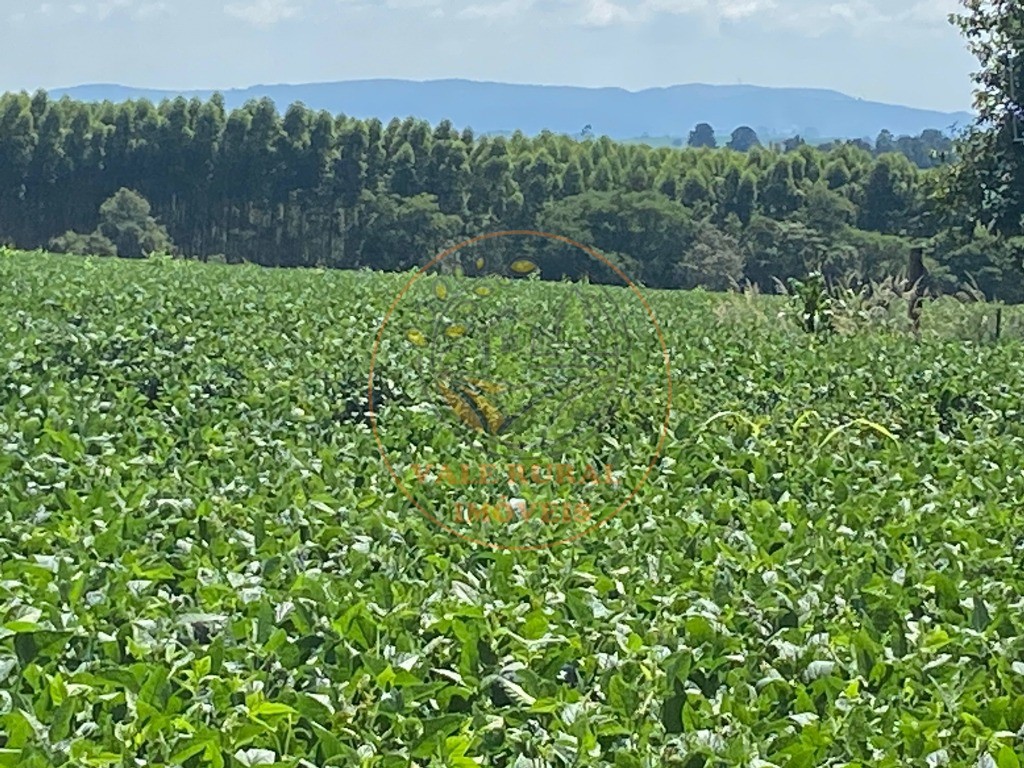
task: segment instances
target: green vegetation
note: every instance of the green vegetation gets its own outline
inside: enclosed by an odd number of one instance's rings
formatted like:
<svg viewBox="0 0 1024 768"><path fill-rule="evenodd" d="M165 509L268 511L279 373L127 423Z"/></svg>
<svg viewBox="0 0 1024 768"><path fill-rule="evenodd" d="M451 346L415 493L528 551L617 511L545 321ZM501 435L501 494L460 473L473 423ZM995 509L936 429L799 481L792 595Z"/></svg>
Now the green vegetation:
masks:
<svg viewBox="0 0 1024 768"><path fill-rule="evenodd" d="M141 227L157 237L146 246L117 244L120 255L138 255L172 239L183 255L280 266L369 267L388 270L425 262L441 248L487 231L564 226L558 233L601 231L590 213L619 218L631 236L614 247L635 265L631 277L653 287L721 287L750 280L767 292L778 281L822 271L830 281L851 276L868 281L900 272L911 245L926 246L935 290L953 291L972 279L991 299L1022 301L1021 246L1005 240L1020 231L1004 226L995 245L975 226L979 219L954 203L974 196L953 185L949 163L938 161L940 133L908 144L883 132L877 150L861 141L815 148L798 139L764 148L752 128L740 127L717 149L712 126L696 126L688 148L653 147L588 136L488 137L412 119L382 122L314 112L296 103L281 116L271 101L253 102L228 114L221 99L91 104L50 100L43 92L0 96L0 240L23 247L111 253L118 239L102 219L101 205L123 187L139 193L153 209L138 216L160 221ZM648 241L648 217L657 239L667 227L680 226L679 243L669 250ZM927 159L941 167L921 170Z"/></svg>
<svg viewBox="0 0 1024 768"><path fill-rule="evenodd" d="M368 426L348 406L364 387L374 327L407 276L346 271L272 270L158 258L132 261L4 252L0 262L0 638L0 764L30 768L60 765L296 766L645 765L970 765L989 754L997 766L1018 766L1024 714L1024 627L1020 513L1024 492L1020 391L1024 383L1022 315L1007 309L1001 341L993 343L991 308L945 300L926 303L920 340L907 333L904 302L828 301L829 334L804 332L804 298L649 291L673 357L674 409L662 462L630 508L575 544L533 553L496 552L462 543L413 512L384 470ZM565 285L508 281L497 301L558 301ZM445 451L457 425L440 410L428 439ZM413 390L399 363L416 348L394 347L394 398Z"/></svg>
<svg viewBox="0 0 1024 768"><path fill-rule="evenodd" d="M957 212L971 216L990 231L1005 237L1024 235L1024 6L1013 0L962 0L963 10L952 19L967 41L968 47L981 65L974 76L977 120L960 140L958 150L961 159L953 167L938 197L942 204ZM1024 248L1017 247L1016 260L1023 260Z"/></svg>
<svg viewBox="0 0 1024 768"><path fill-rule="evenodd" d="M1002 53L1024 38L1024 7L1006 0L966 0L958 22L979 57L979 122L934 169L904 152L848 144L817 150L798 140L770 149L740 128L718 149L711 125L694 129L695 149L649 148L590 137L482 138L413 120L378 123L256 102L227 115L220 100L91 105L22 94L0 97L0 238L66 253L0 251L0 767L111 766L249 767L550 766L813 768L819 766L1020 768L1024 730L1024 422L1024 310L995 303L1024 301L1024 144L1017 144ZM452 536L413 507L428 497L442 505L467 493L426 481L438 463L493 468L492 456L589 465L595 487L543 490L509 479L508 520L473 520ZM560 242L485 241L484 255L456 254L394 302L415 270L444 247L486 230L542 228L598 249L609 263L593 262ZM568 544L514 552L500 546L557 542L608 511L665 437L652 471L620 514ZM662 335L613 283L617 267L643 283ZM579 516L553 523L522 513L538 502ZM911 288L927 262L933 299ZM666 386L661 337L670 355L671 390ZM465 509L486 510L488 486ZM256 265L361 268L274 270Z"/></svg>
<svg viewBox="0 0 1024 768"><path fill-rule="evenodd" d="M133 190L121 189L100 206L100 224L95 232L84 234L71 231L51 241L50 246L55 252L139 258L153 254L173 255L175 248L165 228L152 217L149 203Z"/></svg>

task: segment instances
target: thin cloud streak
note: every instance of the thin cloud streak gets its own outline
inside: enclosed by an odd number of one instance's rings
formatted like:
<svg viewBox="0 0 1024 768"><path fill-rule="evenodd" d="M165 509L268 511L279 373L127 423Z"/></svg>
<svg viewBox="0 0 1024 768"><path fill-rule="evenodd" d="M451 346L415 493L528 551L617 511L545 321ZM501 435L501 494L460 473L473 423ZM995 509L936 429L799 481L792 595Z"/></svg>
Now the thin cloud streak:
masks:
<svg viewBox="0 0 1024 768"><path fill-rule="evenodd" d="M301 8L290 0L254 0L254 2L246 3L230 3L224 7L225 13L258 27L265 27L272 26L280 22L298 17L301 12Z"/></svg>

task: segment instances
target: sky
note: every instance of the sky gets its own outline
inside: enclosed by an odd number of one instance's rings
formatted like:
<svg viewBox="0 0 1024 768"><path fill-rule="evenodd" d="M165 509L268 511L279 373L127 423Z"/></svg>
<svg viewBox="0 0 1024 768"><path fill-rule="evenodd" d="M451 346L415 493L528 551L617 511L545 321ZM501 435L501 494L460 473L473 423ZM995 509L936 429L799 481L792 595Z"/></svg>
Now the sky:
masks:
<svg viewBox="0 0 1024 768"><path fill-rule="evenodd" d="M147 88L204 89L386 77L422 80L453 77L504 82L622 87L632 90L690 82L828 88L869 100L950 111L971 108L971 74L976 65L946 17L959 6L957 0L527 0L48 0L1 0L0 25L7 29L0 67L0 91L60 87L91 83L113 83Z"/></svg>

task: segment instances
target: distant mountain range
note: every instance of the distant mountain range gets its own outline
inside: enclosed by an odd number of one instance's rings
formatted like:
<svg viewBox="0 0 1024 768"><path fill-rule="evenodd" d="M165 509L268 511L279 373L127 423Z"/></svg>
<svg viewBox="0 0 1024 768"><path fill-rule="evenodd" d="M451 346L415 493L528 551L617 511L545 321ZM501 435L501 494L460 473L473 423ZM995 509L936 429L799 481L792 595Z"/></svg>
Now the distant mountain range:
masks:
<svg viewBox="0 0 1024 768"><path fill-rule="evenodd" d="M322 83L259 86L221 91L229 108L240 106L248 100L269 97L283 110L297 100L312 108L363 118L377 117L385 122L395 117L415 116L435 124L447 118L458 128L471 127L479 133L520 130L531 136L545 129L557 133L579 134L586 125L596 134L618 139L632 139L645 136L686 136L696 123L707 122L723 135L742 125L753 127L765 141L799 134L809 140L824 138L872 138L885 128L897 135L916 135L927 129L947 130L954 125L964 126L972 120L970 112L941 112L861 100L832 90L728 85L687 84L632 92L623 89L511 84L454 79L423 81L378 79ZM146 99L157 101L178 96L209 98L213 90L170 91L95 84L55 90L51 94L88 101Z"/></svg>

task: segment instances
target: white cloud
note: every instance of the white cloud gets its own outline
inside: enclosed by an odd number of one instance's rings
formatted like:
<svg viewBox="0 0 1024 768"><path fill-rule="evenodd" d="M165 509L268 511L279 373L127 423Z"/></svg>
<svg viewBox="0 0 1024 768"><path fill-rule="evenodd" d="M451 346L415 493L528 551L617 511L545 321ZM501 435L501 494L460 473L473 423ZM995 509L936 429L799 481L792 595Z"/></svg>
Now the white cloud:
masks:
<svg viewBox="0 0 1024 768"><path fill-rule="evenodd" d="M582 23L588 26L605 27L634 20L634 15L624 7L608 0L585 0L583 12Z"/></svg>
<svg viewBox="0 0 1024 768"><path fill-rule="evenodd" d="M103 21L116 15L127 15L136 19L145 19L171 11L169 5L165 2L154 0L140 3L135 0L100 0L96 2L84 2L80 0L66 5L66 11L76 16L83 17L91 17L99 21ZM65 7L57 7L54 3L46 2L37 5L36 12L40 15L50 17L60 17Z"/></svg>
<svg viewBox="0 0 1024 768"><path fill-rule="evenodd" d="M719 5L719 12L724 19L741 19L761 13L775 10L778 6L774 0L731 0L731 2L724 2Z"/></svg>
<svg viewBox="0 0 1024 768"><path fill-rule="evenodd" d="M845 29L860 35L875 35L887 37L904 37L909 34L929 33L949 28L948 15L957 9L958 0L850 0L825 4L804 0L805 7L796 12L790 7L785 12L774 15L773 21L777 26L813 36L817 36L838 29Z"/></svg>
<svg viewBox="0 0 1024 768"><path fill-rule="evenodd" d="M964 9L958 0L919 0L910 8L901 14L903 20L918 23L947 26L948 22L948 15Z"/></svg>
<svg viewBox="0 0 1024 768"><path fill-rule="evenodd" d="M649 11L654 12L662 12L672 14L684 14L707 10L711 4L706 0L648 0L644 4Z"/></svg>
<svg viewBox="0 0 1024 768"><path fill-rule="evenodd" d="M946 27L948 14L958 8L958 0L843 0L831 2L827 0L735 0L639 0L631 5L621 0L575 0L577 9L576 22L590 26L609 26L628 23L648 23L659 15L695 16L715 25L732 22L757 21L768 27L782 28L817 35L841 27L857 30L877 29L886 25L912 24L919 28Z"/></svg>
<svg viewBox="0 0 1024 768"><path fill-rule="evenodd" d="M248 3L229 3L223 8L226 13L256 26L271 26L281 21L297 17L300 13L300 7L291 0L254 0Z"/></svg>
<svg viewBox="0 0 1024 768"><path fill-rule="evenodd" d="M443 0L387 0L383 3L390 9L422 9L429 8L437 10L444 4Z"/></svg>
<svg viewBox="0 0 1024 768"><path fill-rule="evenodd" d="M143 19L148 18L166 13L170 11L169 6L164 2L150 2L142 5L137 8L133 15L137 18Z"/></svg>
<svg viewBox="0 0 1024 768"><path fill-rule="evenodd" d="M94 7L94 14L101 20L106 19L112 14L118 11L130 8L133 4L133 0L105 0L102 2L96 3Z"/></svg>
<svg viewBox="0 0 1024 768"><path fill-rule="evenodd" d="M948 27L947 16L959 8L959 0L225 0L206 6L257 26L268 26L305 15L324 19L339 11L378 10L398 13L413 12L472 20L547 23L608 28L627 25L655 24L667 17L691 18L703 24L705 30L735 24L756 24L768 29L783 29L814 36L837 30L903 35L910 31L920 33ZM17 0L25 3L25 10L49 17L79 16L106 19L120 14L145 19L164 13L186 16L185 6L207 4L201 0L45 0L37 5L27 0Z"/></svg>
<svg viewBox="0 0 1024 768"><path fill-rule="evenodd" d="M838 28L859 30L903 23L926 29L946 25L948 13L958 8L958 0L333 0L339 6L351 8L379 8L395 10L422 10L464 19L513 21L537 19L540 14L577 26L606 27L652 23L660 16L692 16L713 27L730 23L753 22L772 28L785 29L816 35ZM233 15L266 18L266 23L296 15L296 0L236 0L231 6Z"/></svg>
<svg viewBox="0 0 1024 768"><path fill-rule="evenodd" d="M472 19L498 19L518 17L533 10L534 0L501 0L497 2L491 2L484 4L471 4L462 8L456 15L461 18Z"/></svg>

